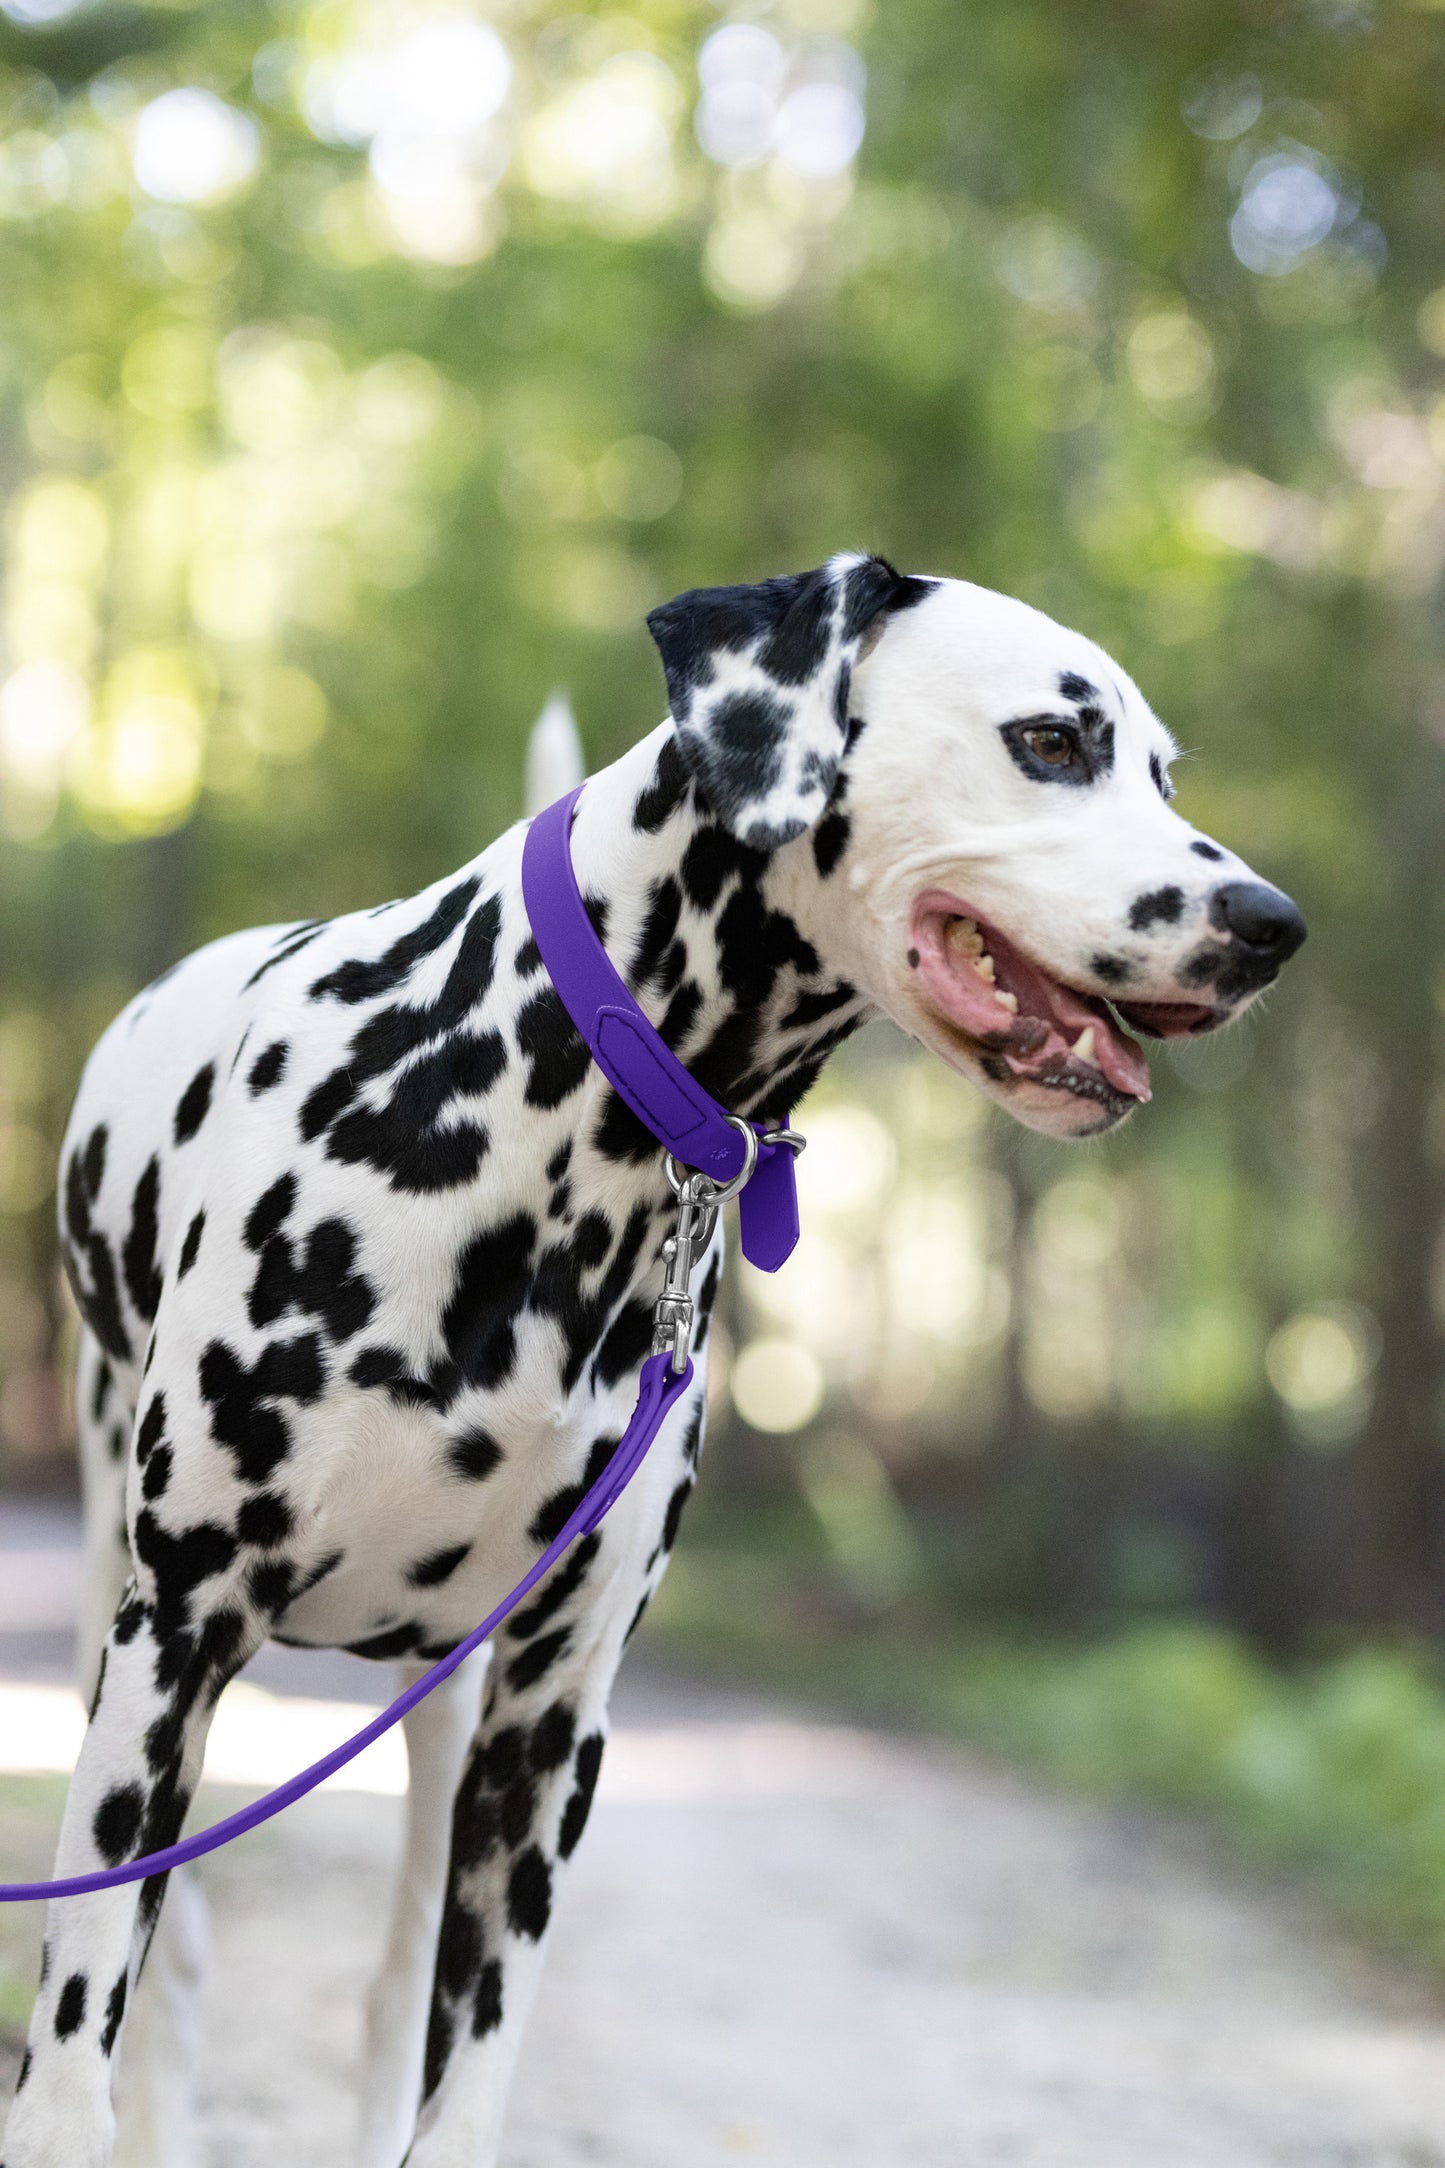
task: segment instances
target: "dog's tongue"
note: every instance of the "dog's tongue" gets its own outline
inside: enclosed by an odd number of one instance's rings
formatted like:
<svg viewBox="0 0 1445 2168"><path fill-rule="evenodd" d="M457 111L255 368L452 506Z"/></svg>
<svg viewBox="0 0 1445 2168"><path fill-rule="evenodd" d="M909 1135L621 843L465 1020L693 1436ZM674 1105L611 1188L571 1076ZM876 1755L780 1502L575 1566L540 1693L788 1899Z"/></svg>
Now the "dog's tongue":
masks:
<svg viewBox="0 0 1445 2168"><path fill-rule="evenodd" d="M1096 1062L1110 1083L1118 1089L1146 1102L1151 1096L1147 1058L1136 1041L1118 1028L1106 1007L1079 995L1060 982L1033 973L1047 990L1048 1006L1071 1047L1083 1031L1093 1026ZM1005 969L1011 968L1015 959L1011 957Z"/></svg>
<svg viewBox="0 0 1445 2168"><path fill-rule="evenodd" d="M1147 1062L1139 1045L1120 1029L1105 1006L1077 993L1036 966L993 929L975 930L974 922L962 915L955 899L928 896L915 909L912 929L920 974L934 1003L953 1024L1004 1056L1010 1069L1022 1078L1054 1076L1068 1059L1094 1067L1118 1090L1144 1102L1151 1098ZM998 993L1012 998L1015 1009L1000 1003ZM985 975L991 958L993 979Z"/></svg>

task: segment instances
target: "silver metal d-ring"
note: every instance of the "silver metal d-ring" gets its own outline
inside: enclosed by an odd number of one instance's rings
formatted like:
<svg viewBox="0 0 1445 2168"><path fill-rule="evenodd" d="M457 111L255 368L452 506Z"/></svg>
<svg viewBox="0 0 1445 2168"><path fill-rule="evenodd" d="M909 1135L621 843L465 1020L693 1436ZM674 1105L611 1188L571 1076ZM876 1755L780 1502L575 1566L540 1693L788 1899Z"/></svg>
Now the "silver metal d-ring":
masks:
<svg viewBox="0 0 1445 2168"><path fill-rule="evenodd" d="M802 1153L806 1148L806 1139L801 1133L788 1128L781 1128L775 1130L765 1131L761 1140L763 1144L774 1147L783 1146L792 1151L795 1156Z"/></svg>
<svg viewBox="0 0 1445 2168"><path fill-rule="evenodd" d="M743 1119L726 1112L722 1118L736 1129L744 1140L745 1154L742 1169L728 1183L711 1185L706 1201L711 1205L721 1205L739 1193L751 1178L757 1163L759 1143L756 1131ZM668 1152L664 1161L666 1177L675 1195L681 1196L684 1184L689 1178L689 1170L684 1169L672 1154ZM711 1177L704 1177L711 1183Z"/></svg>

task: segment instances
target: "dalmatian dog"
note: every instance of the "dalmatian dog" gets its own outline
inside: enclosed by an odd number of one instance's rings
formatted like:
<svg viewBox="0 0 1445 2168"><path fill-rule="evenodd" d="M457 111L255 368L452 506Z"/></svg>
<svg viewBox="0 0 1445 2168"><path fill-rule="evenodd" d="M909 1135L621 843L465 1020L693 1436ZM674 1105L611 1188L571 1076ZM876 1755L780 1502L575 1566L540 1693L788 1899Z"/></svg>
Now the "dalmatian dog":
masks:
<svg viewBox="0 0 1445 2168"><path fill-rule="evenodd" d="M91 1718L65 1814L56 1872L90 1871L168 1845L181 1831L220 1690L267 1637L421 1667L452 1647L522 1574L605 1463L629 1420L671 1208L660 1149L591 1063L544 970L522 903L522 823L421 895L336 920L241 932L195 954L134 1000L102 1039L85 1073L63 1150L61 1221L82 1318L79 1406L92 1502ZM1295 905L1171 808L1171 740L1134 685L1099 648L1021 603L954 579L902 576L877 556L843 555L809 574L685 594L652 615L671 718L586 785L572 834L573 859L595 929L665 1041L724 1106L770 1124L784 1121L840 1042L880 1011L1031 1127L1065 1139L1103 1134L1150 1096L1139 1041L1212 1031L1247 1008L1304 936ZM721 1273L720 1234L702 1263L697 1375L623 1501L407 1728L413 1777L403 1866L366 2051L364 2168L490 2168L559 1882L583 1832L602 1760L608 1692L624 1646L659 1581L697 1471L703 1425L706 1315ZM27 2060L3 2148L4 2168L101 2168L121 2157L168 2168L190 2157L177 2078L198 1966L189 1904L167 1908L147 1995L134 1992L166 1891L155 1879L52 1905ZM117 2070L133 1999L135 2072Z"/></svg>

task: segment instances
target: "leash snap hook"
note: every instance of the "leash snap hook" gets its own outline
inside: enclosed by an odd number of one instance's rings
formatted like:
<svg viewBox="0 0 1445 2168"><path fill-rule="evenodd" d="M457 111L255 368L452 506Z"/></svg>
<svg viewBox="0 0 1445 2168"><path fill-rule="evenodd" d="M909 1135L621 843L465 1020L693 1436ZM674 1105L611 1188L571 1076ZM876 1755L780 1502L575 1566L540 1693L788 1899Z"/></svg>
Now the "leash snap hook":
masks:
<svg viewBox="0 0 1445 2168"><path fill-rule="evenodd" d="M695 1261L711 1240L724 1193L703 1172L692 1172L675 1181L670 1163L667 1176L676 1191L678 1212L675 1231L663 1245L664 1284L654 1308L653 1356L669 1352L672 1372L680 1374L687 1368L695 1317L695 1307L688 1288Z"/></svg>

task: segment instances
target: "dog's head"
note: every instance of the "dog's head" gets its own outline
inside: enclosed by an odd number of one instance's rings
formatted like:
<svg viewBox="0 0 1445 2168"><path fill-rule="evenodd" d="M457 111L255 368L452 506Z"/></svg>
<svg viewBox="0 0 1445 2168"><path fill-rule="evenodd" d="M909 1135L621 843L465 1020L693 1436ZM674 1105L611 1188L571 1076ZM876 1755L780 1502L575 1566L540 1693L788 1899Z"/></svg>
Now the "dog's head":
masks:
<svg viewBox="0 0 1445 2168"><path fill-rule="evenodd" d="M1299 946L1306 928L1293 902L1172 811L1169 767L1177 748L1134 684L1097 647L1028 606L963 581L902 576L878 557L846 556L814 572L753 587L693 591L651 614L682 752L717 817L746 843L770 852L812 939L880 1008L1031 1127L1063 1137L1100 1133L1149 1097L1147 1061L1124 1025L1156 1039L1204 1033L1237 1018Z"/></svg>

